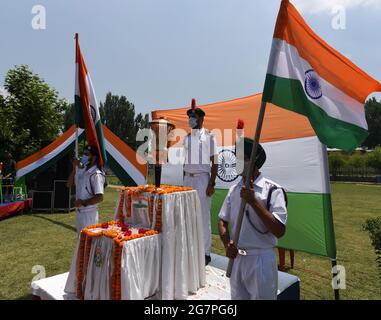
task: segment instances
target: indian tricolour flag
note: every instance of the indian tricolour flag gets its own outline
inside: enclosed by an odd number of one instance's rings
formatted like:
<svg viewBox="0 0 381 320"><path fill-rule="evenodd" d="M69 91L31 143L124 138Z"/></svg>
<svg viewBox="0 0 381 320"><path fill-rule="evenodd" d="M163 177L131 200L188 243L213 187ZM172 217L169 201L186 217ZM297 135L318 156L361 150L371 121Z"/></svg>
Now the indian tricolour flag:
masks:
<svg viewBox="0 0 381 320"><path fill-rule="evenodd" d="M326 147L320 142L307 118L299 114L276 106L268 102L260 141L266 152L268 158L261 170L265 176L283 186L287 192L289 201L288 206L289 214L286 233L279 243L281 247L293 249L335 258L336 252L334 232L332 218L330 186ZM245 120L244 136L253 138L263 95L258 94L252 96L200 106L206 112L204 126L215 134L218 145L218 158L219 164L216 191L212 199L212 232L217 235L218 214L230 186L238 182L240 178L236 171L235 142L237 122L238 118ZM162 183L183 185L183 167L180 160L183 154L180 142L169 148L169 161L175 161L164 166L162 173ZM189 107L176 109L164 110L157 110L152 113L152 118L165 117L176 125L177 129L190 130L186 113Z"/></svg>
<svg viewBox="0 0 381 320"><path fill-rule="evenodd" d="M78 34L76 34L76 69L75 92L76 125L80 128L84 128L86 133L88 144L98 147L100 157L99 161L99 165L102 166L106 163L106 156L104 140L102 126L99 109L94 89L92 83L90 75L88 72L83 56L82 56L79 44Z"/></svg>
<svg viewBox="0 0 381 320"><path fill-rule="evenodd" d="M279 12L274 33L269 63L263 95L263 100L298 113L307 117L321 142L331 147L335 147L350 152L363 142L368 134L368 128L365 116L364 105L367 96L374 91L381 91L381 84L375 80L355 65L348 59L330 46L312 31L295 8L289 1L283 0Z"/></svg>
<svg viewBox="0 0 381 320"><path fill-rule="evenodd" d="M109 129L103 124L108 166L119 179L123 185L142 185L146 183L147 165L145 161L131 148L118 137ZM61 134L56 140L30 156L18 162L17 163L17 170L16 179L24 183L37 175L55 165L55 163L74 150L76 137L76 126L72 125L69 129ZM81 140L84 138L84 129L78 129L78 139Z"/></svg>

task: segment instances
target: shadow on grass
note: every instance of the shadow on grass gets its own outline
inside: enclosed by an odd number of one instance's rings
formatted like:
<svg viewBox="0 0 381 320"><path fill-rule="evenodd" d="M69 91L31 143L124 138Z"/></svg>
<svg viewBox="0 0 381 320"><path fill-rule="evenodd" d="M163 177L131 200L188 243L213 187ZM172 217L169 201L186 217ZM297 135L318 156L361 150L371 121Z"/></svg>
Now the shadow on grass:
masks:
<svg viewBox="0 0 381 320"><path fill-rule="evenodd" d="M76 228L70 225L60 222L54 220L38 214L34 214L31 216L46 220L56 225L58 225L72 231L77 232Z"/></svg>

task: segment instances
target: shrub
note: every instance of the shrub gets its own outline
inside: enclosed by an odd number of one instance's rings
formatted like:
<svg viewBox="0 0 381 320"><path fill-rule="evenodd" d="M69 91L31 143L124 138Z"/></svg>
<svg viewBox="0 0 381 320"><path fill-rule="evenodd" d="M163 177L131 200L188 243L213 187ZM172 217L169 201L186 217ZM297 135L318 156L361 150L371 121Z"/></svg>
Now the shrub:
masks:
<svg viewBox="0 0 381 320"><path fill-rule="evenodd" d="M335 154L329 154L328 158L329 164L329 168L333 175L336 175L338 170L342 169L346 164L346 162L343 157L343 156L333 153Z"/></svg>
<svg viewBox="0 0 381 320"><path fill-rule="evenodd" d="M367 219L364 225L363 226L364 230L369 232L369 235L373 246L377 255L377 259L378 265L380 269L380 276L381 274L381 217L379 217L375 218Z"/></svg>
<svg viewBox="0 0 381 320"><path fill-rule="evenodd" d="M371 167L373 168L381 171L381 147L376 147L374 150L367 155L367 164Z"/></svg>

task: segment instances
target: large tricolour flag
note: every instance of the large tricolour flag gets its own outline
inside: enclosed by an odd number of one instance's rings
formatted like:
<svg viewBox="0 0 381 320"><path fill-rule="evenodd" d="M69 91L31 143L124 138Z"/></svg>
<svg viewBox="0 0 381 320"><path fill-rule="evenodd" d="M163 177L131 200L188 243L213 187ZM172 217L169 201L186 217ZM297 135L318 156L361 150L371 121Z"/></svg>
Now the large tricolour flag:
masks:
<svg viewBox="0 0 381 320"><path fill-rule="evenodd" d="M288 217L286 235L279 240L279 246L287 248L335 258L336 254L335 240L331 206L331 198L326 148L317 137L307 118L299 114L267 103L260 141L267 154L267 159L261 170L265 176L283 186L287 192L288 198ZM251 96L200 106L206 113L204 124L206 128L215 134L218 145L218 159L219 163L218 174L216 181L216 191L212 198L211 216L212 220L212 232L218 235L218 214L229 188L240 180L236 170L235 144L236 128L238 118L245 120L244 136L249 137L254 136L262 99L262 94ZM162 176L162 183L183 185L183 164L184 152L181 141L169 148L169 164L163 165ZM157 110L152 113L152 118L165 117L176 125L177 129L190 130L186 112L190 107L177 109L163 110Z"/></svg>
<svg viewBox="0 0 381 320"><path fill-rule="evenodd" d="M364 106L367 96L374 91L381 91L381 84L355 65L348 59L330 46L312 31L292 4L288 0L283 0L280 9L276 23L263 95L263 100L298 113L307 117L321 142L331 147L335 147L349 152L353 150L364 141L368 134Z"/></svg>
<svg viewBox="0 0 381 320"><path fill-rule="evenodd" d="M98 148L100 157L99 161L99 165L103 167L106 162L106 156L104 139L99 109L94 89L92 83L90 75L88 72L83 56L82 56L79 44L78 34L76 34L76 69L75 92L75 99L76 121L77 127L85 129L88 144L96 146Z"/></svg>

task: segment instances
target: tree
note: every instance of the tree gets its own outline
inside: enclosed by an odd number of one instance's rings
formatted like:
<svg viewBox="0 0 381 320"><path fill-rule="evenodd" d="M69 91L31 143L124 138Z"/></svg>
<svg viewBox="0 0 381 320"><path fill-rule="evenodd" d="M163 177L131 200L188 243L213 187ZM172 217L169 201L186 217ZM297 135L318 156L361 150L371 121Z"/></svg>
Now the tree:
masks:
<svg viewBox="0 0 381 320"><path fill-rule="evenodd" d="M75 104L73 103L69 105L64 114L63 119L63 131L66 131L74 124L75 120Z"/></svg>
<svg viewBox="0 0 381 320"><path fill-rule="evenodd" d="M136 150L141 142L136 141L136 135L139 129L147 128L149 120L148 114L143 115L140 113L135 116L135 106L124 96L113 95L110 91L106 96L105 102L100 104L101 117L103 121L112 132L114 133L131 147Z"/></svg>
<svg viewBox="0 0 381 320"><path fill-rule="evenodd" d="M372 149L377 146L381 146L381 102L379 102L373 97L366 102L365 107L366 118L368 126L369 135L363 143L362 146Z"/></svg>
<svg viewBox="0 0 381 320"><path fill-rule="evenodd" d="M135 117L135 106L124 96L113 95L111 92L108 92L104 102L100 102L100 113L102 122L115 134L132 148L136 150L142 142L136 140L136 135L139 129L147 128L149 124L149 118L148 114L144 114L138 113ZM67 130L75 121L75 111L74 104L72 104L65 113L64 118L64 130Z"/></svg>
<svg viewBox="0 0 381 320"><path fill-rule="evenodd" d="M8 149L13 152L16 159L21 159L31 154L45 146L56 138L62 125L63 112L69 107L66 101L58 98L58 92L52 88L26 65L20 65L8 71L5 80L4 87L8 92L8 96L2 98L0 105L1 111L1 118L6 120L6 125L0 136L1 147Z"/></svg>

